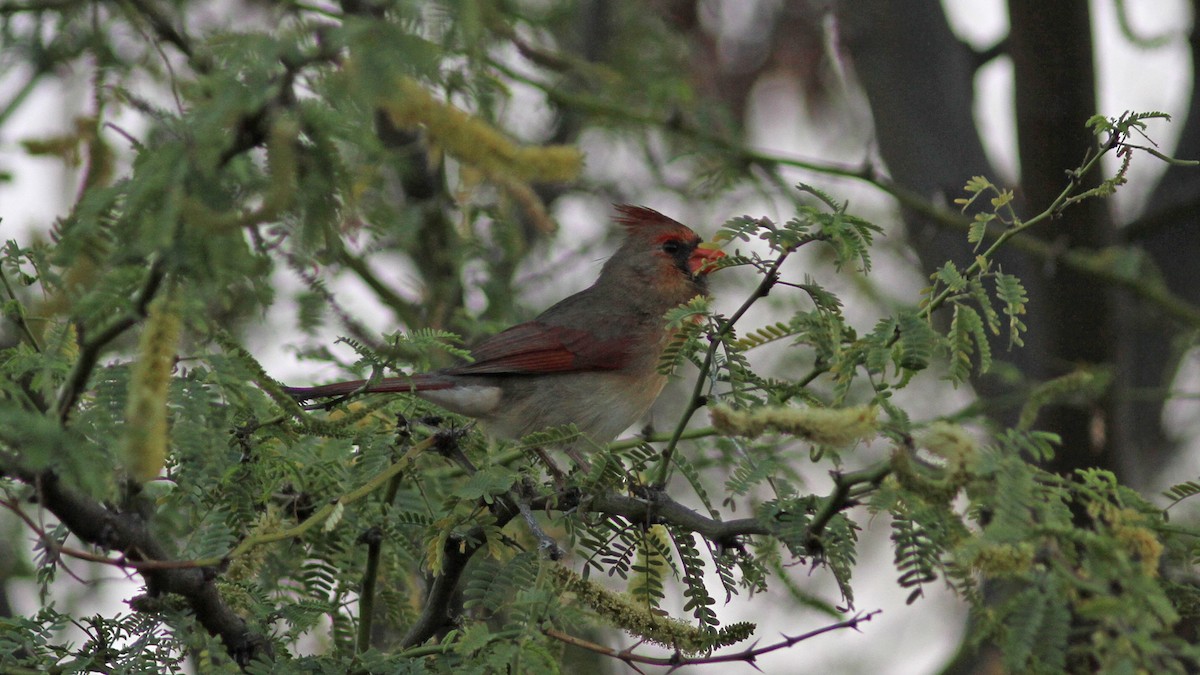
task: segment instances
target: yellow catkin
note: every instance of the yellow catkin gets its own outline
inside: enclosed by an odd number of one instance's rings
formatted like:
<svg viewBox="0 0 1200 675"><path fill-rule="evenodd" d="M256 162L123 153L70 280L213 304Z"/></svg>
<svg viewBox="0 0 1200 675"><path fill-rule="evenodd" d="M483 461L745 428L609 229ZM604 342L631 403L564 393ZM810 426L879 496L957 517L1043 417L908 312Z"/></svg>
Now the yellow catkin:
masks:
<svg viewBox="0 0 1200 675"><path fill-rule="evenodd" d="M272 120L267 140L267 159L269 175L269 186L255 219L262 221L272 220L281 212L289 207L294 200L297 186L298 165L296 147L300 133L300 124L289 115L281 115Z"/></svg>
<svg viewBox="0 0 1200 675"><path fill-rule="evenodd" d="M919 445L945 461L945 472L947 481L956 485L963 485L969 480L978 454L978 444L966 429L958 425L939 421L931 424L918 438Z"/></svg>
<svg viewBox="0 0 1200 675"><path fill-rule="evenodd" d="M257 546L250 549L244 554L236 557L231 560L223 576L225 580L235 583L242 582L251 582L261 570L267 559L267 555L270 550L270 546ZM281 528L283 523L283 518L278 508L273 505L268 505L261 514L247 536L252 537L275 531Z"/></svg>
<svg viewBox="0 0 1200 675"><path fill-rule="evenodd" d="M640 605L627 595L613 592L594 582L584 579L566 567L552 564L549 569L558 588L594 611L599 617L631 634L650 642L678 650L688 654L700 653L719 647L735 644L750 637L756 628L755 624L746 621L726 625L715 631L699 628L683 621L658 614Z"/></svg>
<svg viewBox="0 0 1200 675"><path fill-rule="evenodd" d="M181 329L181 320L177 305L167 292L151 303L139 344L138 359L132 369L126 409L126 430L123 446L123 462L128 475L137 482L144 482L155 478L165 464L168 438L167 409L168 390Z"/></svg>
<svg viewBox="0 0 1200 675"><path fill-rule="evenodd" d="M1139 561L1143 574L1152 577L1157 576L1159 564L1164 548L1151 529L1144 524L1145 516L1132 509L1119 507L1108 503L1099 506L1101 517L1107 522L1115 538L1135 560Z"/></svg>
<svg viewBox="0 0 1200 675"><path fill-rule="evenodd" d="M914 436L915 448L897 444L892 456L893 477L907 489L919 494L925 499L940 503L947 503L957 495L959 490L972 484L976 476L976 466L979 453L977 441L961 426L937 420Z"/></svg>
<svg viewBox="0 0 1200 675"><path fill-rule="evenodd" d="M756 437L767 432L776 432L797 436L818 445L844 446L873 437L877 430L876 409L869 406L860 406L845 408L803 408L782 406L757 408L752 410L736 410L724 405L717 405L710 408L710 416L714 427L720 433L733 436Z"/></svg>
<svg viewBox="0 0 1200 675"><path fill-rule="evenodd" d="M1012 576L1028 572L1034 563L1036 554L1036 546L1027 542L1019 543L997 543L982 545L961 552L965 563L973 569L988 577Z"/></svg>
<svg viewBox="0 0 1200 675"><path fill-rule="evenodd" d="M431 141L461 161L474 167L487 176L520 181L563 182L575 179L582 169L582 156L578 149L568 146L521 146L481 119L436 98L422 85L408 77L397 81L396 96L379 103L394 125L402 128L423 127Z"/></svg>

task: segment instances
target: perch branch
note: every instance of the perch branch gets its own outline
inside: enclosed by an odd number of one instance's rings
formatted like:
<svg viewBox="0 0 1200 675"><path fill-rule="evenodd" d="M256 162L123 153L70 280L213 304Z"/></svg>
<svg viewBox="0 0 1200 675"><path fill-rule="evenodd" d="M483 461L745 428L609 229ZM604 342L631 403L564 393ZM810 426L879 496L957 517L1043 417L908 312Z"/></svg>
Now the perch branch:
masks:
<svg viewBox="0 0 1200 675"><path fill-rule="evenodd" d="M53 472L27 470L6 456L0 458L0 473L36 487L38 501L81 540L99 547L121 551L132 563L170 561L167 552L144 519L137 513L116 511L89 497L64 486ZM223 600L216 586L214 570L194 566L160 568L139 566L138 572L146 582L147 593L152 597L172 592L184 598L199 623L210 633L220 638L230 656L238 663L244 666L257 657L270 658L273 654L272 646L266 636L250 628L242 617Z"/></svg>

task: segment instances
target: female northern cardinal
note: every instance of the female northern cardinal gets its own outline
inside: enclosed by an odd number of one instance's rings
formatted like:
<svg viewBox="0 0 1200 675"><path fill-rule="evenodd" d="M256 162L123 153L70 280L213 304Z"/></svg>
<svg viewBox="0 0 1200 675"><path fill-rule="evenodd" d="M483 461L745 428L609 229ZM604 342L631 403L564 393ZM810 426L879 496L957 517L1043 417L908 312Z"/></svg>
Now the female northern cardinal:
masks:
<svg viewBox="0 0 1200 675"><path fill-rule="evenodd" d="M655 368L669 337L663 314L707 291L705 275L713 262L725 256L720 250L700 247L701 238L689 228L649 208L619 204L617 221L624 226L628 238L603 267L594 285L553 305L532 321L521 323L483 341L471 351L472 363L427 373L374 381L358 380L311 387L285 388L286 393L301 401L364 392L405 392L414 394L455 413L478 419L490 434L515 439L532 432L572 423L597 444L607 443L647 412L667 381Z"/></svg>

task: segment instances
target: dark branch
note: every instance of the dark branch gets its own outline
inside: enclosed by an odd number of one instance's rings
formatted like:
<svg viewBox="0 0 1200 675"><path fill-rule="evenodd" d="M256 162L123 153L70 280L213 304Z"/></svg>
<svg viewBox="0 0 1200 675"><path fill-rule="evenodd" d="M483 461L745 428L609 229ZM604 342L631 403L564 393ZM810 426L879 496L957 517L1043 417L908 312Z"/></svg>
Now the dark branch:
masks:
<svg viewBox="0 0 1200 675"><path fill-rule="evenodd" d="M809 524L807 534L810 541L816 541L834 516L855 504L851 492L851 488L864 484L876 486L892 472L891 462L883 461L872 467L852 472L833 472L834 488L831 494L825 499Z"/></svg>
<svg viewBox="0 0 1200 675"><path fill-rule="evenodd" d="M370 649L374 612L375 591L380 565L380 560L382 552L383 534L379 527L373 527L360 537L359 542L367 544L367 559L360 590L359 624L356 645L356 652L362 653Z"/></svg>
<svg viewBox="0 0 1200 675"><path fill-rule="evenodd" d="M0 475L9 476L35 486L39 502L52 513L76 536L87 543L121 552L132 561L167 561L171 558L153 534L144 518L136 512L122 512L111 509L93 499L64 486L52 471L35 472L24 469L6 457L0 459ZM273 647L264 635L249 628L243 618L224 602L215 585L216 572L210 569L182 567L142 568L137 569L145 581L148 595L153 596L172 593L183 597L201 625L222 640L228 653L235 661L244 666L257 657L273 657Z"/></svg>
<svg viewBox="0 0 1200 675"><path fill-rule="evenodd" d="M754 518L723 521L707 517L673 500L662 490L646 489L639 498L611 493L583 497L576 491L542 497L529 502L530 508L566 511L578 510L621 517L632 523L669 524L697 533L720 546L734 546L739 536L771 534L770 528ZM451 626L454 618L450 615L451 598L468 561L485 542L483 528L477 527L462 536L449 538L443 548L443 563L430 588L421 614L400 643L403 648L419 645ZM496 527L503 527L521 513L511 499L495 500L494 514Z"/></svg>
<svg viewBox="0 0 1200 675"><path fill-rule="evenodd" d="M13 2L0 4L0 16L14 15L21 13L26 13L64 10L77 4L76 0L35 0L27 2Z"/></svg>
<svg viewBox="0 0 1200 675"><path fill-rule="evenodd" d="M642 495L634 497L611 493L580 498L574 503L568 499L555 506L567 510L577 507L585 511L623 517L630 522L646 524L668 524L696 533L720 546L732 545L737 537L753 535L769 535L773 530L756 518L746 518L726 521L710 518L677 502L663 491L653 488L644 490Z"/></svg>
<svg viewBox="0 0 1200 675"><path fill-rule="evenodd" d="M149 304L156 294L165 276L164 265L160 257L153 264L131 310L98 332L95 336L86 337L82 325L77 331L81 341L79 356L61 391L57 405L56 412L61 423L65 425L79 397L82 393L103 349L127 330L146 317Z"/></svg>
<svg viewBox="0 0 1200 675"><path fill-rule="evenodd" d="M190 39L174 27L169 19L161 13L147 0L127 0L130 6L136 10L150 25L156 35L162 40L174 46L190 60L194 60L194 53ZM197 68L202 72L203 68Z"/></svg>
<svg viewBox="0 0 1200 675"><path fill-rule="evenodd" d="M468 562L477 550L487 541L482 527L474 527L465 535L448 538L443 547L443 559L441 568L434 578L424 602L422 613L410 628L400 643L402 649L419 645L451 626L453 619L450 610L453 605L452 598L460 578ZM514 509L506 508L506 502L497 500L493 513L496 527L502 528L519 513Z"/></svg>

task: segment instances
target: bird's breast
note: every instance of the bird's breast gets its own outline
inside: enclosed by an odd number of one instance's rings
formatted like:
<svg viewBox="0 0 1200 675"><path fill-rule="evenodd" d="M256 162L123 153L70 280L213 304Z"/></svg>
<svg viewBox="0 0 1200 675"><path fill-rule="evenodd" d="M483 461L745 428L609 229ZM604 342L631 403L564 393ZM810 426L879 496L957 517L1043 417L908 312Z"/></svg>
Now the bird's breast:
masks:
<svg viewBox="0 0 1200 675"><path fill-rule="evenodd" d="M655 373L636 375L618 372L591 371L580 373L567 373L525 378L507 378L500 384L504 392L492 414L478 416L490 433L507 438L518 438L537 431L573 424L598 445L609 442L645 415L665 385L666 377Z"/></svg>

